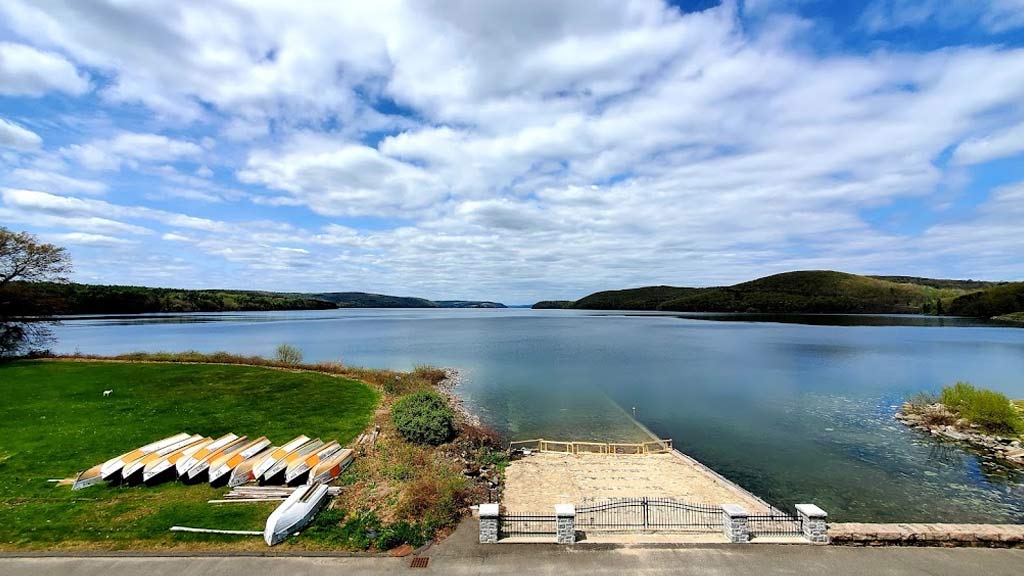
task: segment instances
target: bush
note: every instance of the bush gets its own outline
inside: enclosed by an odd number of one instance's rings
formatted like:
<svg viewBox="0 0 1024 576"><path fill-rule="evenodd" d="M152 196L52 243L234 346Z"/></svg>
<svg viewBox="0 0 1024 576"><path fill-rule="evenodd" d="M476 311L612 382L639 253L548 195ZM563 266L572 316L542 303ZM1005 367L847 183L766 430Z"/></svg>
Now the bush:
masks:
<svg viewBox="0 0 1024 576"><path fill-rule="evenodd" d="M439 445L449 440L455 434L455 423L454 414L445 398L436 392L430 391L420 391L401 398L397 401L392 409L392 419L400 435L408 441L422 444Z"/></svg>
<svg viewBox="0 0 1024 576"><path fill-rule="evenodd" d="M275 355L275 359L279 362L290 365L297 365L302 363L303 355L301 351L296 347L286 344L282 344L277 347Z"/></svg>
<svg viewBox="0 0 1024 576"><path fill-rule="evenodd" d="M977 388L967 382L958 382L954 385L945 387L941 395L941 402L952 411L989 432L998 433L1010 433L1024 431L1024 420L1007 397L999 392Z"/></svg>

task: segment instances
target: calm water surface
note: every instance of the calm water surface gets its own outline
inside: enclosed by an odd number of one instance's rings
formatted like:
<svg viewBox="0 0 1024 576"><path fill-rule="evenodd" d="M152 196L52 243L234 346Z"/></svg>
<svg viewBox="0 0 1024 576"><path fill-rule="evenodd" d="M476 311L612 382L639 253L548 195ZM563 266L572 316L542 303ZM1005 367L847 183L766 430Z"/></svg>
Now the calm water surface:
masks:
<svg viewBox="0 0 1024 576"><path fill-rule="evenodd" d="M756 318L742 316L633 314L504 309L500 310L357 310L91 318L69 320L57 329L59 351L107 354L143 350L197 350L269 355L283 341L301 347L308 361L338 360L357 365L406 369L422 362L459 368L466 378L459 393L491 424L514 438L622 440L642 437L629 413L659 436L673 438L676 446L780 507L803 501L819 503L837 521L985 521L1024 522L1024 475L955 446L938 442L895 423L891 416L904 397L962 379L1024 399L1024 330L954 319L871 317Z"/></svg>

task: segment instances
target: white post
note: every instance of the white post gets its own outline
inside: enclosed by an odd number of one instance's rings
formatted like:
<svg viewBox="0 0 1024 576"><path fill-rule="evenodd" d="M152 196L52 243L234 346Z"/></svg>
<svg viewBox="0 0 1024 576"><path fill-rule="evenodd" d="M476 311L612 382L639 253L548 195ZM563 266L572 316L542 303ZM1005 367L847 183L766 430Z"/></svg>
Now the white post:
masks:
<svg viewBox="0 0 1024 576"><path fill-rule="evenodd" d="M827 513L816 505L812 504L797 504L796 507L802 527L803 534L811 543L827 544L829 541L827 530Z"/></svg>
<svg viewBox="0 0 1024 576"><path fill-rule="evenodd" d="M480 523L479 542L482 544L498 543L499 525L500 519L499 506L497 503L479 504L479 513Z"/></svg>
<svg viewBox="0 0 1024 576"><path fill-rule="evenodd" d="M738 504L722 504L723 522L723 533L730 543L748 543L750 539L749 524L749 513L745 508Z"/></svg>
<svg viewBox="0 0 1024 576"><path fill-rule="evenodd" d="M575 536L575 506L572 504L559 504L555 506L555 513L557 520L557 544L574 544L576 539Z"/></svg>

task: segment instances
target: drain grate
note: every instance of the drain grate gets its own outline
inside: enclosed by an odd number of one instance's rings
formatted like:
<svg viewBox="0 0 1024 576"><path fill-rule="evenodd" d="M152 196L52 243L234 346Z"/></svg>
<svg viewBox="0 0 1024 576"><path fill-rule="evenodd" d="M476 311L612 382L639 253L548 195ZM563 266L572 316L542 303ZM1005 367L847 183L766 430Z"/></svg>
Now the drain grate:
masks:
<svg viewBox="0 0 1024 576"><path fill-rule="evenodd" d="M429 557L414 557L411 561L410 568L426 568L428 565Z"/></svg>

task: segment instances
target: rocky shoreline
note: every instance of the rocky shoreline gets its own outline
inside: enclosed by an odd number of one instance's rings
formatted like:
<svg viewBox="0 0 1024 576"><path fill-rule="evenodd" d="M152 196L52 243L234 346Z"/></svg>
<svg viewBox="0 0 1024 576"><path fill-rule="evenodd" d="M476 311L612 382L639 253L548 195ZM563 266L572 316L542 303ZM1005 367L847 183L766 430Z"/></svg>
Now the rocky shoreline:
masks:
<svg viewBox="0 0 1024 576"><path fill-rule="evenodd" d="M481 419L467 408L461 398L455 392L455 388L464 381L461 374L457 369L451 368L444 368L445 378L439 382L436 386L439 393L445 396L460 422L473 426L478 427L482 425Z"/></svg>
<svg viewBox="0 0 1024 576"><path fill-rule="evenodd" d="M973 448L990 454L1001 460L1024 469L1024 443L1020 439L984 433L980 428L964 419L959 419L941 403L937 403L924 406L915 406L908 402L904 404L896 414L895 419L908 426L928 433L934 437L946 439L965 444Z"/></svg>

